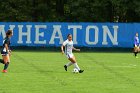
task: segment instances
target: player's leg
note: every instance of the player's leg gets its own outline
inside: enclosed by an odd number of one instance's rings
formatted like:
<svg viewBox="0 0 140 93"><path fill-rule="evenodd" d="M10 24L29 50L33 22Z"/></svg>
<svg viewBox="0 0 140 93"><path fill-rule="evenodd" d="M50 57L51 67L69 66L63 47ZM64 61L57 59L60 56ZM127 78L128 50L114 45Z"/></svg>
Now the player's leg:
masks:
<svg viewBox="0 0 140 93"><path fill-rule="evenodd" d="M69 62L65 65L68 67L72 65L74 63L70 62Z"/></svg>
<svg viewBox="0 0 140 93"><path fill-rule="evenodd" d="M73 64L74 64L74 68L78 69L79 71L80 69L76 61L76 59L74 55L70 60L72 60Z"/></svg>
<svg viewBox="0 0 140 93"><path fill-rule="evenodd" d="M4 60L2 59L0 59L0 63L4 64Z"/></svg>
<svg viewBox="0 0 140 93"><path fill-rule="evenodd" d="M65 65L64 64L64 68L67 72L67 67L71 66L73 63L71 61L69 62ZM70 55L68 54L66 55L69 60L70 56Z"/></svg>
<svg viewBox="0 0 140 93"><path fill-rule="evenodd" d="M10 62L10 58L9 55L4 55L3 57L2 55L4 62L4 68L2 72L6 73L7 72L7 68L8 68Z"/></svg>
<svg viewBox="0 0 140 93"><path fill-rule="evenodd" d="M135 57L136 55L136 47L134 45L133 51Z"/></svg>
<svg viewBox="0 0 140 93"><path fill-rule="evenodd" d="M2 59L0 59L0 63L4 64L4 60ZM1 55L4 55L2 53L1 51Z"/></svg>
<svg viewBox="0 0 140 93"><path fill-rule="evenodd" d="M138 47L137 46L136 54L136 58L138 58L137 54L140 52L140 48Z"/></svg>
<svg viewBox="0 0 140 93"><path fill-rule="evenodd" d="M70 58L68 59L73 63L74 67L74 68L78 69L79 73L81 73L85 70L81 70L78 65L76 61L76 59L74 55Z"/></svg>
<svg viewBox="0 0 140 93"><path fill-rule="evenodd" d="M71 66L73 63L71 62L69 62L65 65L64 66L64 67L67 72L67 67Z"/></svg>
<svg viewBox="0 0 140 93"><path fill-rule="evenodd" d="M138 52L140 52L140 47L138 47Z"/></svg>
<svg viewBox="0 0 140 93"><path fill-rule="evenodd" d="M138 55L139 49L139 47L136 47L136 58L138 58L137 53Z"/></svg>
<svg viewBox="0 0 140 93"><path fill-rule="evenodd" d="M137 59L138 47L134 47L134 54Z"/></svg>
<svg viewBox="0 0 140 93"><path fill-rule="evenodd" d="M72 57L75 55L71 54L68 54L66 55L68 59L70 62L69 62L65 65L64 66L64 67L67 72L67 67L71 66L72 65L76 62L76 60L72 60Z"/></svg>

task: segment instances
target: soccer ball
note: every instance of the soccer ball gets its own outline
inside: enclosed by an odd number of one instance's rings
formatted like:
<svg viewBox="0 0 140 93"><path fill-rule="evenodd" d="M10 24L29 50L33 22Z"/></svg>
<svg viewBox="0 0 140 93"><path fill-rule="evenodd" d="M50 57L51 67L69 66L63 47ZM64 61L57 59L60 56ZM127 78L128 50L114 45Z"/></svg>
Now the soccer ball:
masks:
<svg viewBox="0 0 140 93"><path fill-rule="evenodd" d="M75 73L79 73L78 69L76 68L74 68L72 72Z"/></svg>

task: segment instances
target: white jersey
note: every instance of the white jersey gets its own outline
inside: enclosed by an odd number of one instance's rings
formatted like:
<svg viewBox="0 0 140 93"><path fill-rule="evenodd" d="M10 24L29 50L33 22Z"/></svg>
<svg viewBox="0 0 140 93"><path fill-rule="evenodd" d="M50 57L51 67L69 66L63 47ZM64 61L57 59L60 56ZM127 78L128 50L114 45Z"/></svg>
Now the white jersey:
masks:
<svg viewBox="0 0 140 93"><path fill-rule="evenodd" d="M72 54L73 46L73 41L71 40L70 42L67 38L67 40L63 42L63 46L65 46L65 53L66 55L71 54Z"/></svg>

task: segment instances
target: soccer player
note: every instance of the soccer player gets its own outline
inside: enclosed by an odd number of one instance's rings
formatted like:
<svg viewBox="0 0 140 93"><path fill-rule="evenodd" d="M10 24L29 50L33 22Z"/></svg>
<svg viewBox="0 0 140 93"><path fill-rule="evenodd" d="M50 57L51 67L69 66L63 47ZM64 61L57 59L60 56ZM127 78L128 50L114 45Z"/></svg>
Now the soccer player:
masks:
<svg viewBox="0 0 140 93"><path fill-rule="evenodd" d="M65 65L64 66L64 67L67 72L67 67L72 66L70 65L74 65L74 68L78 69L79 73L85 72L83 71L85 70L81 70L78 65L76 61L75 57L72 52L72 50L79 51L81 50L79 49L77 49L73 47L72 35L70 34L68 34L67 39L68 40L64 41L61 47L62 54L64 54L65 53L69 61L71 62L69 62ZM65 48L65 52L64 51L64 46Z"/></svg>
<svg viewBox="0 0 140 93"><path fill-rule="evenodd" d="M8 72L7 71L8 65L9 67L11 53L10 46L10 39L13 34L13 31L12 30L8 30L6 33L6 36L3 41L3 46L1 52L2 58L4 59L0 59L0 63L3 63L4 65L4 69L1 71L4 73Z"/></svg>
<svg viewBox="0 0 140 93"><path fill-rule="evenodd" d="M134 54L136 58L138 58L137 55L140 50L139 47L139 39L138 34L137 32L134 38Z"/></svg>

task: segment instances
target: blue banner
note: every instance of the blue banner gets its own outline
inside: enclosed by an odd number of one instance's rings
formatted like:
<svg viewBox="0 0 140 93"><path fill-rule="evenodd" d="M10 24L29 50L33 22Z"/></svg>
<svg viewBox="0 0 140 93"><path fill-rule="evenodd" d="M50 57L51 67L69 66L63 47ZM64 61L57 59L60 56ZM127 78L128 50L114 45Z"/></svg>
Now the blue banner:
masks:
<svg viewBox="0 0 140 93"><path fill-rule="evenodd" d="M73 36L73 41L75 45L75 46L84 47L124 47L129 48L133 47L133 43L135 34L136 32L140 33L140 28L139 30L140 24L140 23L62 23L56 22L46 23L42 23L34 22L36 23L30 22L0 22L0 44L2 47L2 41L5 36L5 32L9 29L13 30L13 36L11 39L11 45L14 46L54 46L59 47L67 38L67 34L71 33Z"/></svg>

